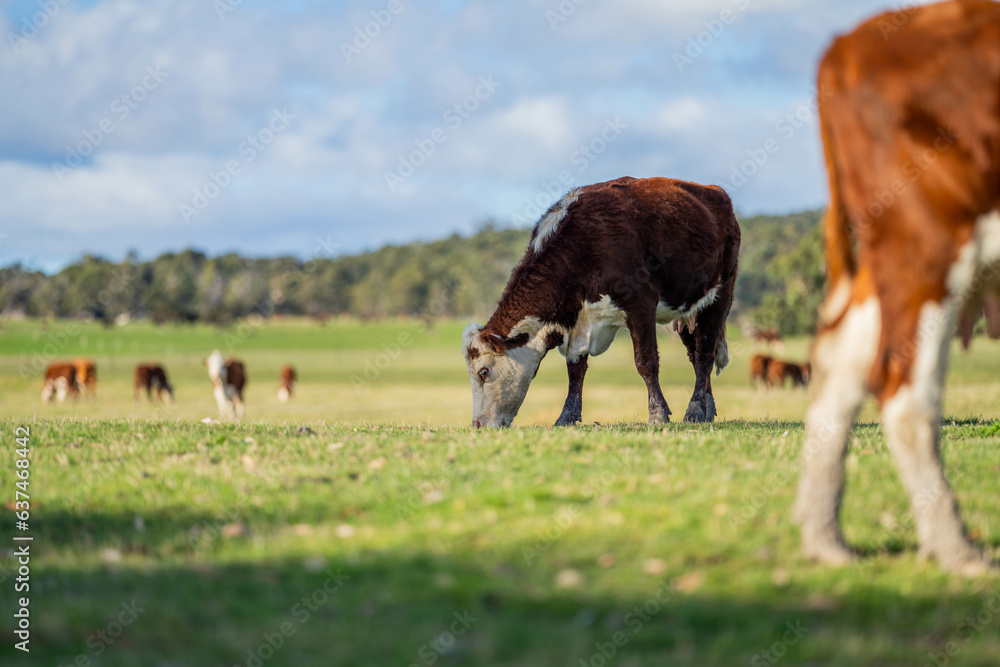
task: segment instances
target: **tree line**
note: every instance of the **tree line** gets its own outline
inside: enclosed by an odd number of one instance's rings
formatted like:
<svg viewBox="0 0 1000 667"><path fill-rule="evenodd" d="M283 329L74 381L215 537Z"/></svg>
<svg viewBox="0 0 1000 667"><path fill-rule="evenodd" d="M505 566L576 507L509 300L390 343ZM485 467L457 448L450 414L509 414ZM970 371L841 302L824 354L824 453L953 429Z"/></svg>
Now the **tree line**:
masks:
<svg viewBox="0 0 1000 667"><path fill-rule="evenodd" d="M234 254L212 257L193 249L141 261L132 253L119 263L89 255L51 275L15 264L0 270L0 317L94 318L110 323L120 316L148 318L157 323L199 321L226 325L251 314L326 317L345 315L367 319L402 316L457 317L488 314L494 308L512 269L526 248L531 229L498 228L489 223L470 236L453 235L437 242L387 246L373 252L343 257L318 257L305 261L294 257L250 258ZM810 332L823 290L824 274L818 210L785 216L760 216L742 219L743 240L734 314L747 316L760 327L777 327L787 334Z"/></svg>

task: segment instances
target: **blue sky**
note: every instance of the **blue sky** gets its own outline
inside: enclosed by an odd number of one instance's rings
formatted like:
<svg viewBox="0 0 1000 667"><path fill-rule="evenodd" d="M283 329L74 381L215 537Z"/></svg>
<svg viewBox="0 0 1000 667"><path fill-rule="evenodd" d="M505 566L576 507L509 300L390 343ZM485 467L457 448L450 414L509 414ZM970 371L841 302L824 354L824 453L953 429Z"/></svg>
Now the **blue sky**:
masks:
<svg viewBox="0 0 1000 667"><path fill-rule="evenodd" d="M823 205L826 194L815 115L810 107L816 62L830 39L871 13L905 4L846 0L525 0L520 2L376 0L346 2L234 0L19 0L5 3L0 18L0 86L7 102L0 112L0 260L52 271L88 253L119 259L131 248L145 258L191 246L207 251L309 257L319 245L344 253L473 230L490 218L502 225L525 224L557 193L573 186L623 176L667 176L725 186L742 213L793 211ZM760 164L748 163L770 139L779 147Z"/></svg>

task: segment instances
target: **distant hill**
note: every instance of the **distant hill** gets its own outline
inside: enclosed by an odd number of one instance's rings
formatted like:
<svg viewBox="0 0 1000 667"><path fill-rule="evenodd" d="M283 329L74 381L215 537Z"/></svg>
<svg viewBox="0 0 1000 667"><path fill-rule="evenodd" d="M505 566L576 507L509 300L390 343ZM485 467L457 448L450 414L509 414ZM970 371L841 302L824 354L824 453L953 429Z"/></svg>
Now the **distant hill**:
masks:
<svg viewBox="0 0 1000 667"><path fill-rule="evenodd" d="M109 322L120 316L147 317L157 322L198 320L226 324L254 313L325 317L345 314L363 318L406 316L432 317L482 315L492 311L513 267L523 254L531 231L525 228L497 228L488 224L470 236L453 235L437 242L389 246L361 255L305 262L291 257L256 259L230 254L211 258L195 250L165 254L145 263L133 257L117 264L91 255L51 276L14 265L0 270L0 317L28 316L95 317ZM810 328L815 310L796 319L788 316L802 306L798 295L817 296L822 284L822 255L817 253L819 211L782 216L758 216L741 220L743 239L735 314L747 314L764 324L779 324L790 333Z"/></svg>

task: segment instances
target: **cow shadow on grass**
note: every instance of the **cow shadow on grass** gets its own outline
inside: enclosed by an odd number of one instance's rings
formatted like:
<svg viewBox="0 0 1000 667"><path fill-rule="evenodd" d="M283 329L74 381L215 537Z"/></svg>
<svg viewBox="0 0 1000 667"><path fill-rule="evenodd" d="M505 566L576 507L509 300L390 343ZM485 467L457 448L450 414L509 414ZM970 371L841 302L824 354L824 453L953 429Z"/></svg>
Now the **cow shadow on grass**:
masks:
<svg viewBox="0 0 1000 667"><path fill-rule="evenodd" d="M769 565L748 561L727 572L616 572L617 564L566 563L554 552L528 564L521 554L528 544L514 544L499 552L438 554L432 546L393 552L363 550L333 558L303 550L301 558L245 561L231 554L214 559L141 558L91 566L36 566L32 572L32 653L29 658L14 650L11 624L3 622L0 661L9 666L46 664L303 666L462 665L775 665L850 665L933 664L960 654L964 665L993 665L1000 643L994 624L1000 619L996 578L963 583L928 568L909 578L896 576L891 558L880 556L873 569L832 570L808 565L791 556L785 565L795 574L777 582ZM0 616L12 619L14 600L8 595L0 599ZM46 548L41 539L34 544L36 554Z"/></svg>

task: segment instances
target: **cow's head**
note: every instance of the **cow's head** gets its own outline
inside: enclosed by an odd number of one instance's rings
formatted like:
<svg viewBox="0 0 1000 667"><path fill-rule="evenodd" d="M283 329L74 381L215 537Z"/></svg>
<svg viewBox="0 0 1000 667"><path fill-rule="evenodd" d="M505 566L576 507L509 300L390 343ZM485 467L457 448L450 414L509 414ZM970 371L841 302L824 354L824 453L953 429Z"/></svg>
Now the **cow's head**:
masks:
<svg viewBox="0 0 1000 667"><path fill-rule="evenodd" d="M548 348L539 334L540 326L531 325L520 327L506 337L486 330L480 324L472 323L463 333L463 352L470 376L473 398L473 426L505 427L511 424L525 398L529 386Z"/></svg>

